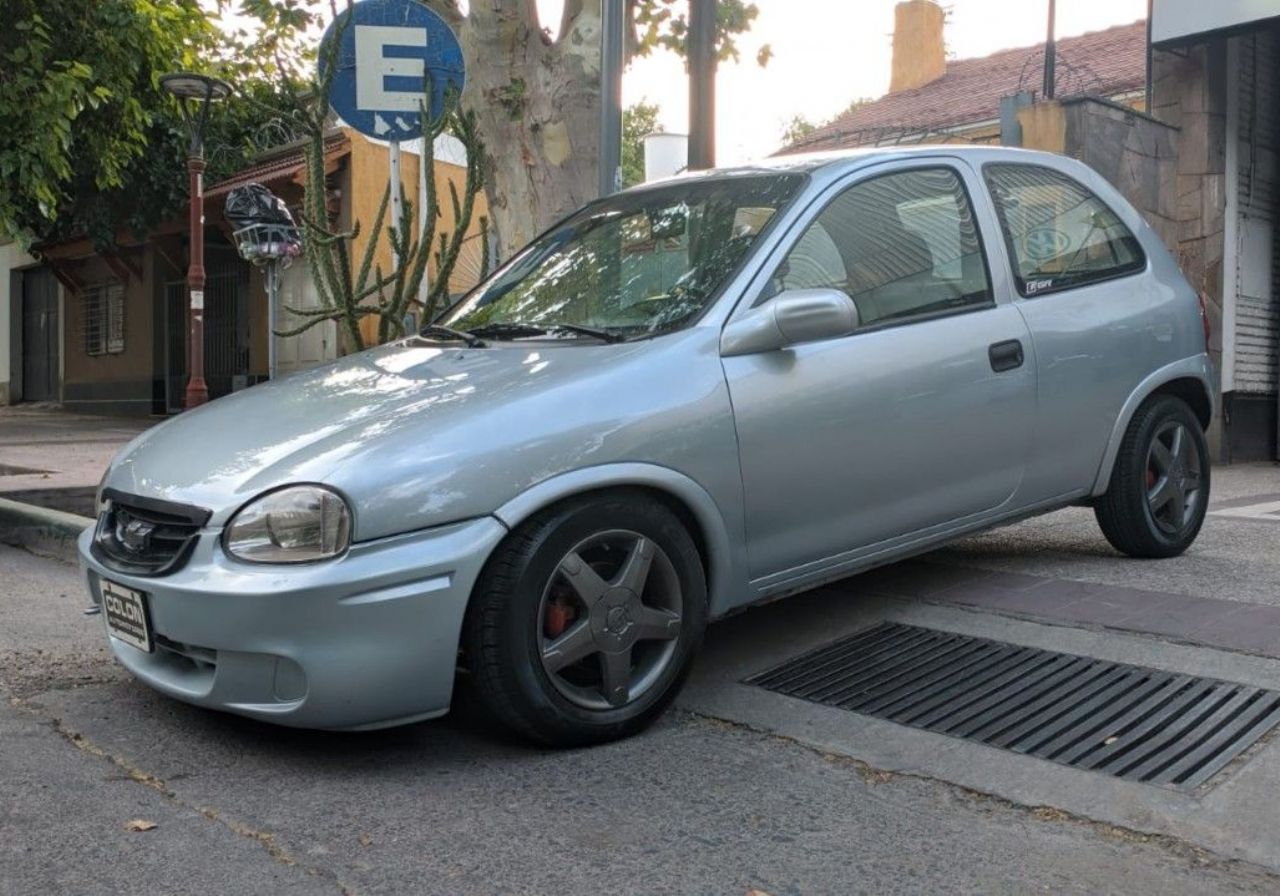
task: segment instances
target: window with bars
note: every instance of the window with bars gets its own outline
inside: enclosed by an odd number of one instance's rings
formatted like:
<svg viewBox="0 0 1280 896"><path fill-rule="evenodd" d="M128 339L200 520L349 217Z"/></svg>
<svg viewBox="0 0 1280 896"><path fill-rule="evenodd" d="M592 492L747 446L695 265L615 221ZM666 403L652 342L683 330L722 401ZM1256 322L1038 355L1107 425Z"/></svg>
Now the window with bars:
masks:
<svg viewBox="0 0 1280 896"><path fill-rule="evenodd" d="M125 310L124 289L119 283L106 283L85 288L83 292L84 350L87 355L94 356L123 353L125 346L124 314Z"/></svg>

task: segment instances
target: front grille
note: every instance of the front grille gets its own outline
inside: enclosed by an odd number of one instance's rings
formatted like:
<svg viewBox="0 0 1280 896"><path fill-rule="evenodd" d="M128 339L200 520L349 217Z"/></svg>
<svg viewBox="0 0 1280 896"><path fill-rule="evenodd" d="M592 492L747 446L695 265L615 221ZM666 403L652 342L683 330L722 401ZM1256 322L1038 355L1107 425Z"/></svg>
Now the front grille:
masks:
<svg viewBox="0 0 1280 896"><path fill-rule="evenodd" d="M140 576L162 576L177 570L186 562L202 528L211 515L210 511L196 507L129 495L107 488L103 494L107 504L98 521L93 544L93 554L104 566L122 573Z"/></svg>

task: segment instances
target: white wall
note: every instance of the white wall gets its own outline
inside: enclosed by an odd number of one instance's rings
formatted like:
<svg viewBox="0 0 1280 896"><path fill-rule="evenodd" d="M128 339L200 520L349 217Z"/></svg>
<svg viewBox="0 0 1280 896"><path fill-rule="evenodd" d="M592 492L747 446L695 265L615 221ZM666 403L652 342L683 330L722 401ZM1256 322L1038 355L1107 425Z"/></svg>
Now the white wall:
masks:
<svg viewBox="0 0 1280 896"><path fill-rule="evenodd" d="M1152 42L1158 44L1267 19L1280 15L1280 10L1274 0L1166 0L1155 0L1152 21Z"/></svg>
<svg viewBox="0 0 1280 896"><path fill-rule="evenodd" d="M36 260L21 250L17 243L0 243L0 396L6 404L10 399L10 377L13 360L10 356L11 336L11 327L21 326L21 321L11 321L11 314L14 303L10 291L12 278L11 271L36 264Z"/></svg>
<svg viewBox="0 0 1280 896"><path fill-rule="evenodd" d="M335 359L337 355L336 322L326 321L296 336L288 337L269 337L277 339L277 375L283 375ZM300 258L290 268L281 272L276 321L272 322L272 330L293 328L302 322L301 318L290 313L287 308L316 309L320 307L319 295L311 278L307 261Z"/></svg>

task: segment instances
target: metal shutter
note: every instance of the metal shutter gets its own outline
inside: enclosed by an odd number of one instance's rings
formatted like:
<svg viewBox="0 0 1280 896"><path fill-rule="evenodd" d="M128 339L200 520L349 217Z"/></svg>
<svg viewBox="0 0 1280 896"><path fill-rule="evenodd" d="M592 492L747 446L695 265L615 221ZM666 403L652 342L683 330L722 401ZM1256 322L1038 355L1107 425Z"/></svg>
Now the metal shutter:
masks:
<svg viewBox="0 0 1280 896"><path fill-rule="evenodd" d="M1238 193L1242 239L1238 256L1234 378L1236 391L1251 393L1276 392L1280 379L1277 357L1280 346L1280 246L1277 201L1280 195L1280 61L1277 57L1280 47L1275 31L1262 31L1240 39L1239 66Z"/></svg>

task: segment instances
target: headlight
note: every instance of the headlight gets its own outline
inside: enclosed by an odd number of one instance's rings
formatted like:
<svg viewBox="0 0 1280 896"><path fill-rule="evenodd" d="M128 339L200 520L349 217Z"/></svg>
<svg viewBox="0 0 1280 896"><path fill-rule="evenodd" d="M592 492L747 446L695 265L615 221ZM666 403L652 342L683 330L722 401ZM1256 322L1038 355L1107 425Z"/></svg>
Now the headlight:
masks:
<svg viewBox="0 0 1280 896"><path fill-rule="evenodd" d="M109 466L101 478L94 495L94 502L95 518L100 516L106 508L107 503L103 494L105 483L110 472Z"/></svg>
<svg viewBox="0 0 1280 896"><path fill-rule="evenodd" d="M345 552L350 540L350 511L342 497L330 490L319 486L305 485L284 488L264 495L242 508L227 526L224 535L224 545L229 554L243 560L260 563L304 563L329 558Z"/></svg>

